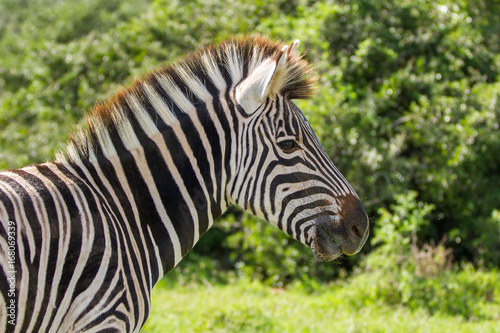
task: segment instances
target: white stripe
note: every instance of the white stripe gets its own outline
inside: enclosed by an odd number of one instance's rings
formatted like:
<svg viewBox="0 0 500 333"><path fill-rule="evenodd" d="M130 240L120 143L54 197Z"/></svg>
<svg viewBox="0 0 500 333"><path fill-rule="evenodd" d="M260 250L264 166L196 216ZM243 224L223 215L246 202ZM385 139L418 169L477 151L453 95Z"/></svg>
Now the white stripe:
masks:
<svg viewBox="0 0 500 333"><path fill-rule="evenodd" d="M116 153L114 149L110 134L108 130L104 124L103 123L101 119L95 119L91 121L91 123L95 129L95 133L99 142L101 148L103 152L104 156L108 157L112 156L113 152Z"/></svg>
<svg viewBox="0 0 500 333"><path fill-rule="evenodd" d="M52 313L56 308L55 305L59 286L63 270L65 258L68 252L71 233L71 223L67 223L70 219L69 213L63 197L56 186L46 177L42 174L34 171L32 174L36 175L44 183L48 190L48 194L52 197L55 205L57 218L55 221L51 221L51 225L57 223L59 232L58 243L58 257L55 271L52 278L52 282L50 290L49 307L43 311L44 318L39 331L45 331L49 324ZM60 176L62 176L57 171L59 170L50 169ZM50 168L51 164L48 163L44 165Z"/></svg>
<svg viewBox="0 0 500 333"><path fill-rule="evenodd" d="M170 109L165 103L165 102L149 84L145 83L143 85L146 95L153 106L155 110L160 116L165 124L172 126L179 121L178 120Z"/></svg>
<svg viewBox="0 0 500 333"><path fill-rule="evenodd" d="M23 178L15 174L11 174L11 178L15 180L27 191L30 198L37 217L39 218L41 231L41 246L39 249L40 262L37 277L37 283L42 286L46 286L47 261L43 258L48 258L50 253L50 242L51 236L49 220L42 197L35 187L30 184ZM28 327L27 331L32 331L38 317L39 317L41 313L42 300L45 294L45 288L38 288L36 295L30 295L30 303L35 299L33 311L33 317ZM31 174L35 174L37 173L34 167L23 168L23 170Z"/></svg>
<svg viewBox="0 0 500 333"><path fill-rule="evenodd" d="M226 55L226 61L227 61L226 65L232 80L232 86L230 89L234 88L234 86L240 82L243 77L243 73L242 68L243 68L239 52L237 50L235 44L230 44L223 50Z"/></svg>
<svg viewBox="0 0 500 333"><path fill-rule="evenodd" d="M160 280L162 279L165 274L163 270L163 267L162 258L159 251L159 247L158 247L154 237L150 226L148 224L147 228L148 234L152 242L154 253L156 260L157 267L159 272L157 280L153 281L150 281L150 288L152 289L155 284ZM151 256L151 253L148 253L149 256ZM148 301L150 296L151 295L148 295ZM152 274L149 275L152 276Z"/></svg>
<svg viewBox="0 0 500 333"><path fill-rule="evenodd" d="M127 98L129 105L133 113L139 124L149 138L160 133L157 127L150 117L146 110L143 107L135 95L131 94L127 96Z"/></svg>
<svg viewBox="0 0 500 333"><path fill-rule="evenodd" d="M25 250L23 242L19 241L22 237L21 232L26 232L26 237L33 237L28 240L28 244L29 250L32 255L30 259L32 261L35 254L34 238L30 226L26 223L25 214L22 203L22 199L19 195L9 184L0 182L2 189L6 192L14 207L14 221L16 224L16 243L18 251L18 258L25 258ZM28 295L28 288L20 288L18 295L18 302L16 322L19 323L24 321L26 307L21 306L27 303ZM21 275L20 286L27 286L29 281L29 276L27 264L25 260L21 260L17 264L21 266L21 270L26 273ZM21 332L21 325L16 325L14 332ZM4 172L3 175L12 174L8 172ZM33 297L29 300L33 303ZM22 222L22 226L18 225Z"/></svg>
<svg viewBox="0 0 500 333"><path fill-rule="evenodd" d="M119 131L118 132L122 141L126 148L133 147L130 152L133 156L139 170L147 186L153 200L159 216L166 228L173 244L174 256L174 262L177 263L181 260L182 254L180 242L177 234L169 216L161 200L161 197L155 182L149 169L143 148L138 144L139 142L132 128L132 126L128 120L124 120L121 125L123 130ZM122 137L125 133L129 133L129 137ZM174 178L179 179L177 175L174 175Z"/></svg>
<svg viewBox="0 0 500 333"><path fill-rule="evenodd" d="M213 54L205 53L201 55L201 60L208 76L217 89L221 92L224 93L227 87L224 78L220 72L216 61L213 57Z"/></svg>
<svg viewBox="0 0 500 333"><path fill-rule="evenodd" d="M77 187L68 187L81 215L82 230L81 239L82 245L78 260L69 284L62 299L57 313L52 323L53 327L58 327L63 319L63 316L68 312L60 310L70 308L73 303L71 300L78 281L81 277L84 270L87 264L94 240L95 235L92 216L93 212L89 209L88 204L82 191ZM99 214L103 215L99 205ZM74 321L74 317L70 319Z"/></svg>

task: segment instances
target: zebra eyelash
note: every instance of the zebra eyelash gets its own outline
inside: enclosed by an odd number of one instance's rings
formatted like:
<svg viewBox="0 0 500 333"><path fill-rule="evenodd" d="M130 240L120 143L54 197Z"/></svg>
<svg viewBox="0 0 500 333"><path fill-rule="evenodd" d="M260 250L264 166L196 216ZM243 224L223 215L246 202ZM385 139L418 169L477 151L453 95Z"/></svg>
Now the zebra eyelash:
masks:
<svg viewBox="0 0 500 333"><path fill-rule="evenodd" d="M276 143L279 144L286 141L294 141L298 143L296 136L281 136L283 137L279 137L276 139Z"/></svg>
<svg viewBox="0 0 500 333"><path fill-rule="evenodd" d="M282 137L277 139L277 145L286 153L291 153L300 149L301 149L301 146L294 136L285 136L287 137Z"/></svg>

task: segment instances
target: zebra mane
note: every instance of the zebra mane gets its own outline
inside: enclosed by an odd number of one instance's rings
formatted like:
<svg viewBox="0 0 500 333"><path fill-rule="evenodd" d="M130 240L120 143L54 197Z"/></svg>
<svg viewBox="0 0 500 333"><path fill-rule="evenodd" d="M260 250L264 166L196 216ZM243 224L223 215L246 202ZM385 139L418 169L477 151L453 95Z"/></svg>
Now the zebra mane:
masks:
<svg viewBox="0 0 500 333"><path fill-rule="evenodd" d="M119 135L127 148L138 146L138 142L131 142L125 138L134 137L130 120L132 116L136 119L148 136L159 132L144 105L144 101L151 102L151 94L147 94L153 85L160 85L170 99L185 113L194 108L193 95L205 102L214 97L205 83L210 82L211 86L216 88L221 96L229 92L263 62L270 59L278 61L282 53L287 52L284 43L258 36L253 38L247 37L232 38L219 44L215 44L193 52L176 63L155 70L140 79L136 79L132 86L120 90L106 101L95 106L86 114L87 128L76 130L70 137L65 151L61 151L56 154L56 162L76 162L88 159L95 159L100 155L108 156L117 155L111 137ZM301 54L294 52L288 52L285 67L273 83L268 95L284 94L290 99L308 99L314 94L314 87L317 79L311 67ZM161 107L155 109L168 126L177 120L164 101ZM162 102L156 100L157 105Z"/></svg>

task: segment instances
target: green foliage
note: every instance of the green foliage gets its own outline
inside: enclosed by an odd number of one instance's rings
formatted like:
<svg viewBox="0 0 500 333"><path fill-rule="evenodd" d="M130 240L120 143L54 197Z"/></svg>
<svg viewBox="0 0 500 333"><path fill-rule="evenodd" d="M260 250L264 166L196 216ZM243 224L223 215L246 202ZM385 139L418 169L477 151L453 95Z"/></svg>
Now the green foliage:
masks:
<svg viewBox="0 0 500 333"><path fill-rule="evenodd" d="M194 248L168 276L169 280L182 283L195 282L205 283L209 281L225 282L232 281L235 277L253 280L259 280L268 285L281 288L293 281L299 281L306 285L314 286L321 281L331 281L336 277L345 275L345 269L338 263L326 262L318 262L309 248L293 239L264 220L255 218L254 216L238 207L232 207L201 239Z"/></svg>
<svg viewBox="0 0 500 333"><path fill-rule="evenodd" d="M7 2L2 5L18 15L6 17L2 28L6 31L0 38L0 145L0 168L13 168L53 158L55 149L62 148L72 128L81 121L83 113L94 103L116 88L142 62L133 51L133 47L125 50L126 40L133 32L123 33L121 21L129 18L142 10L147 2L130 0L126 1L63 1L55 3L51 1L39 0L32 2L27 2L25 7L16 7L17 2Z"/></svg>
<svg viewBox="0 0 500 333"><path fill-rule="evenodd" d="M306 283L310 282L311 277L321 280L331 280L339 274L339 266L332 263L325 263L315 262L312 251L304 245L298 242L263 220L257 220L247 212L237 212L226 219L225 223L233 229L225 243L230 250L229 258L239 274L246 277L258 279L276 287L281 287L293 280L298 279Z"/></svg>
<svg viewBox="0 0 500 333"><path fill-rule="evenodd" d="M371 241L374 248L361 264L359 269L360 273L352 279L351 283L360 286L355 292L360 294L350 296L360 307L363 303L380 302L393 305L403 305L413 310L424 309L431 314L440 313L453 316L460 316L468 320L496 320L497 314L490 309L499 305L500 297L497 286L498 271L489 272L477 271L469 264L463 266L460 270L452 264L452 251L444 246L444 240L437 244L433 242L419 246L417 236L429 228L429 217L435 206L416 200L417 193L411 191L404 195L396 195L395 204L391 205L390 210L383 208L379 210L380 217L374 228L374 236Z"/></svg>
<svg viewBox="0 0 500 333"><path fill-rule="evenodd" d="M379 209L379 218L375 226L374 235L372 242L373 245L381 245L385 254L399 250L408 250L412 240L423 227L428 226L429 222L426 218L435 206L416 201L417 193L412 190L406 194L395 195L395 204L391 206L392 213L383 207Z"/></svg>
<svg viewBox="0 0 500 333"><path fill-rule="evenodd" d="M375 303L375 304L402 305L413 311L422 309L431 314L438 314L453 316L458 316L470 321L499 320L500 294L498 288L498 281L499 275L498 271L487 272L477 271L470 266L464 266L461 271L455 271L449 270L438 272L428 276L421 276L405 270L398 272L388 272L382 269L369 269L351 280L349 285L356 286L351 290L346 291L346 298L359 307Z"/></svg>

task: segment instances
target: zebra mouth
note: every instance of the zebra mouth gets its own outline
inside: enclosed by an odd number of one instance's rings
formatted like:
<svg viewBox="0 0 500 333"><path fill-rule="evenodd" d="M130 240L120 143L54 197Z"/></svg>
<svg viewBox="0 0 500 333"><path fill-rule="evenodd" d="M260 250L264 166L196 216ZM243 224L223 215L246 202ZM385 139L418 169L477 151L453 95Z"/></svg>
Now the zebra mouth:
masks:
<svg viewBox="0 0 500 333"><path fill-rule="evenodd" d="M343 254L348 255L353 255L358 252L366 241L367 235L355 239L353 235L350 235L348 230L346 228L344 221L340 220L335 221L328 219L323 219L316 222L311 248L312 248L316 258L323 261L330 261L336 259Z"/></svg>
<svg viewBox="0 0 500 333"><path fill-rule="evenodd" d="M317 219L315 223L315 229L313 233L311 248L312 248L316 257L321 260L326 261L334 260L343 254L349 255L353 255L359 252L367 240L369 233L369 221L366 213L359 199L351 197L351 201L344 200L343 209L339 215L331 216L323 216Z"/></svg>
<svg viewBox="0 0 500 333"><path fill-rule="evenodd" d="M332 228L325 223L319 222L316 226L311 247L316 258L322 261L331 261L336 259L344 253L338 236L336 234Z"/></svg>

